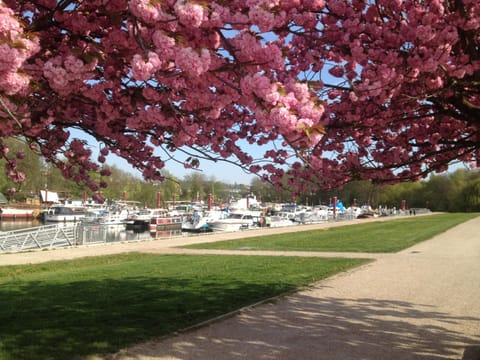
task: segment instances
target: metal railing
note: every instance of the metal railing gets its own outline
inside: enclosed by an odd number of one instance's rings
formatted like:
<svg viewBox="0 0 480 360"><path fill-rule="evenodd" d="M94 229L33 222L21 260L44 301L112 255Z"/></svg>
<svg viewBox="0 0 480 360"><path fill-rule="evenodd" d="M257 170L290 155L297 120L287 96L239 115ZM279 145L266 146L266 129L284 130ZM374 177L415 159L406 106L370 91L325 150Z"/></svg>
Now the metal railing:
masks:
<svg viewBox="0 0 480 360"><path fill-rule="evenodd" d="M160 231L153 233L147 231L139 233L132 231L125 231L124 226L119 227L104 225L86 225L81 222L71 223L62 223L0 232L0 253L6 253L37 250L41 250L66 247L117 242L142 241L163 238L169 238L183 235L180 230L172 230Z"/></svg>
<svg viewBox="0 0 480 360"><path fill-rule="evenodd" d="M77 237L78 223L70 224L55 224L15 230L0 232L0 252L14 252L41 249L50 249L60 247L72 246L76 245Z"/></svg>

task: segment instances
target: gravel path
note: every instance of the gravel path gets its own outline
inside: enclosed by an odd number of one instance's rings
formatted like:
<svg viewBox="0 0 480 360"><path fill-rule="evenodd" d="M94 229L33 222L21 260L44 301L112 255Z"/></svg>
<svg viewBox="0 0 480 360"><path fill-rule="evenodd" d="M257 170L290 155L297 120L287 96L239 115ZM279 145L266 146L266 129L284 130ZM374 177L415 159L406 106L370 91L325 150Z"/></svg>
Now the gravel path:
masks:
<svg viewBox="0 0 480 360"><path fill-rule="evenodd" d="M480 216L416 246L395 254L357 254L313 253L296 252L300 256L318 256L371 257L376 261L317 283L310 289L260 305L244 309L236 314L199 328L134 346L111 356L114 360L141 359L327 359L400 359L480 359ZM255 236L265 230L225 234L210 234L206 237L199 237L85 247L61 250L0 255L0 265L35 262L130 251L165 253L189 252L196 253L207 251L173 249L172 246L194 242L213 241L236 237ZM299 231L295 229L283 228L277 231ZM285 254L276 252L260 252L264 254ZM208 251L220 255L226 251ZM316 228L328 225L310 226Z"/></svg>

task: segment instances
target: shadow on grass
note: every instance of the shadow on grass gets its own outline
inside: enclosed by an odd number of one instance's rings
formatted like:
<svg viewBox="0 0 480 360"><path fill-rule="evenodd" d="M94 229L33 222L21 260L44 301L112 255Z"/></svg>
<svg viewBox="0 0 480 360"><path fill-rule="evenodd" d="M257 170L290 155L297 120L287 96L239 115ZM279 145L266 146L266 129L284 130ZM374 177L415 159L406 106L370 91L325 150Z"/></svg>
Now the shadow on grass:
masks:
<svg viewBox="0 0 480 360"><path fill-rule="evenodd" d="M369 359L461 359L462 355L479 344L479 335L465 334L460 330L464 328L477 329L480 317L460 317L437 311L431 306L401 301L371 299L320 298L297 294L286 301L281 301L275 306L264 306L253 313L245 312L240 319L235 321L234 330L226 326L209 328L201 333L179 339L172 338L163 343L149 344L133 348L136 356L174 357L186 360L215 358L230 359L260 358L271 359Z"/></svg>
<svg viewBox="0 0 480 360"><path fill-rule="evenodd" d="M229 283L227 287L214 279L206 280L156 279L136 277L119 280L83 281L61 284L45 285L40 282L30 282L13 287L5 286L0 287L0 359L74 359L94 354L114 352L129 345L152 337L166 334L225 313L266 297L293 290L292 285L272 283L260 285L238 281Z"/></svg>

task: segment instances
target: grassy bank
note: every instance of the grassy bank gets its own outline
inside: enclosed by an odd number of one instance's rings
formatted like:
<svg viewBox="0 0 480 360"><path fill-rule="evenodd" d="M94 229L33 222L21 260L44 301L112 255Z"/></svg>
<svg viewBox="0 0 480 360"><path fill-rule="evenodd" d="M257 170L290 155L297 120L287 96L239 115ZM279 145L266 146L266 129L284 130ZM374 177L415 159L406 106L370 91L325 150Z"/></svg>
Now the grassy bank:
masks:
<svg viewBox="0 0 480 360"><path fill-rule="evenodd" d="M457 225L478 216L478 213L453 213L451 214L437 214L433 215L404 217L388 221L374 222L309 231L302 231L300 226L298 232L279 234L228 241L190 245L185 248L208 249L243 250L270 250L293 251L321 251L344 252L368 252L372 253L395 252L409 247L419 242L424 241Z"/></svg>
<svg viewBox="0 0 480 360"><path fill-rule="evenodd" d="M130 253L122 255L89 258L24 266L0 266L0 359L74 359L89 355L114 352L129 345L172 332L273 296L294 290L334 274L365 262L365 260L277 257L155 255Z"/></svg>

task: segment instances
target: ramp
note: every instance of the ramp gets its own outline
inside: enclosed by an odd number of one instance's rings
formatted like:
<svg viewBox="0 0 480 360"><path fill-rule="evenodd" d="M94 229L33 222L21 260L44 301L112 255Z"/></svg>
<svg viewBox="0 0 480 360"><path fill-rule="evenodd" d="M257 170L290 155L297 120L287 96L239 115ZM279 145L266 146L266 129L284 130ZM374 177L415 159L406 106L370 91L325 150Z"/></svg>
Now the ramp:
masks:
<svg viewBox="0 0 480 360"><path fill-rule="evenodd" d="M0 232L0 252L15 252L31 250L52 249L51 248L72 246L76 245L78 227L79 223L71 224L65 224L54 224L24 229L12 230L13 231Z"/></svg>

